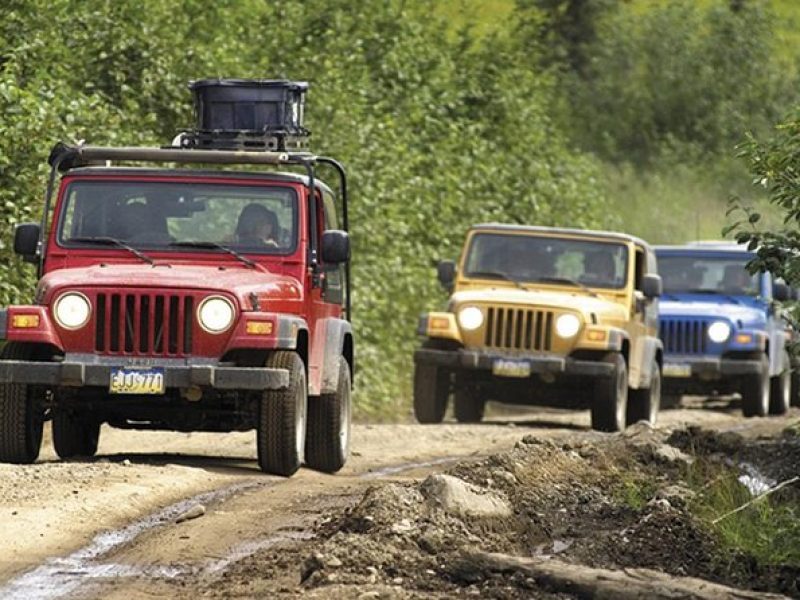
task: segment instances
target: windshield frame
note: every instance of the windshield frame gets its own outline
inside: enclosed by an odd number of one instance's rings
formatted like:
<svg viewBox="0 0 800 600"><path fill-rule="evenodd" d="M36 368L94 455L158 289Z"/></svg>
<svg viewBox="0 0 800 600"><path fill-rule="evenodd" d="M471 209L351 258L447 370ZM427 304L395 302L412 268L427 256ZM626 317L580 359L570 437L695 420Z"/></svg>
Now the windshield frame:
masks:
<svg viewBox="0 0 800 600"><path fill-rule="evenodd" d="M459 269L459 277L467 281L474 280L486 281L486 278L472 277L466 268L468 258L473 249L476 238L482 235L491 235L501 237L515 237L542 238L563 241L598 243L621 247L624 251L624 268L621 285L617 286L599 286L594 284L582 283L577 286L570 284L536 280L516 279L520 284L528 288L543 286L566 288L573 290L579 290L583 287L589 290L599 290L616 293L625 292L629 286L632 253L630 246L625 240L615 239L609 239L587 235L566 235L562 233L549 233L545 231L531 233L526 231L521 233L491 230L472 230L460 260ZM500 278L492 281L502 281Z"/></svg>
<svg viewBox="0 0 800 600"><path fill-rule="evenodd" d="M291 244L285 248L260 248L236 246L237 252L244 255L253 255L260 258L277 257L288 257L296 254L301 246L303 236L302 225L303 195L294 181L284 181L278 178L260 179L256 176L242 177L240 173L238 177L213 176L207 172L197 176L183 170L174 176L168 173L151 175L121 174L100 174L65 176L62 181L57 204L57 214L50 236L57 247L67 251L84 250L102 253L119 252L120 248L108 247L99 247L90 243L72 242L62 236L70 202L70 194L74 185L94 182L103 183L117 182L121 184L162 183L178 186L209 186L251 188L270 188L289 193L294 205L292 212L292 227L294 231ZM174 246L144 242L122 240L136 249L146 251L150 254L162 254L172 255L205 253L209 254L224 255L217 250ZM203 240L177 240L181 241L205 241Z"/></svg>

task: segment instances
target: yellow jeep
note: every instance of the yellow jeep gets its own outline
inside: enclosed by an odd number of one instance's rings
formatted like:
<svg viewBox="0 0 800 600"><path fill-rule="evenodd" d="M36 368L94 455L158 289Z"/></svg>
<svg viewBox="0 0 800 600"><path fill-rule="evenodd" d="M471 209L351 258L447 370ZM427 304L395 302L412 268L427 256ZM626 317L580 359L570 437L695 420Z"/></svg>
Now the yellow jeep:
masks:
<svg viewBox="0 0 800 600"><path fill-rule="evenodd" d="M455 417L460 422L480 422L487 401L590 409L593 429L615 432L640 419L655 423L660 403L662 348L657 329L658 301L662 287L653 250L646 242L625 234L582 230L483 223L469 230L458 266L450 260L438 263L439 280L451 294L446 311L422 314L418 332L425 340L414 356L414 410L421 423L441 422L452 394Z"/></svg>

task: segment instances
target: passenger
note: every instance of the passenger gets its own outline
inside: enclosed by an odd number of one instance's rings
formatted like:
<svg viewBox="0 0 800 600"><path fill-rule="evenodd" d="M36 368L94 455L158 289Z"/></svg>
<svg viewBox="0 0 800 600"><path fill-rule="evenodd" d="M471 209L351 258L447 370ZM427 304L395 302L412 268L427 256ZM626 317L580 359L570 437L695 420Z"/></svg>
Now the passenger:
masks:
<svg viewBox="0 0 800 600"><path fill-rule="evenodd" d="M250 203L243 209L238 219L235 234L235 240L242 245L278 247L279 230L278 221L275 213L260 204Z"/></svg>
<svg viewBox="0 0 800 600"><path fill-rule="evenodd" d="M141 202L135 202L123 206L116 223L116 232L113 236L125 241L142 242L169 242L171 239L168 232L165 218L152 207Z"/></svg>

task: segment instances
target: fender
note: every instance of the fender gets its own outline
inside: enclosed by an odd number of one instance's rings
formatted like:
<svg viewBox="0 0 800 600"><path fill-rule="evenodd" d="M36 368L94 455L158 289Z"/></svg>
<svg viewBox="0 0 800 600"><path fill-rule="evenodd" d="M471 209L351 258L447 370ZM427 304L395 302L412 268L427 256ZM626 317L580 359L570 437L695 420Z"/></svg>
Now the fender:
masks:
<svg viewBox="0 0 800 600"><path fill-rule="evenodd" d="M301 331L308 333L308 326L305 320L299 317L288 315L278 315L277 320L277 336L274 347L278 349L297 350L298 346L298 333Z"/></svg>
<svg viewBox="0 0 800 600"><path fill-rule="evenodd" d="M649 388L652 377L652 366L659 351L663 354L663 343L659 338L651 336L642 337L641 349L642 353L641 358L641 366L638 381L634 382L632 379L629 383L638 385L631 385L632 388L639 389Z"/></svg>
<svg viewBox="0 0 800 600"><path fill-rule="evenodd" d="M311 362L315 367L319 367L317 380L315 382L313 376L309 391L310 395L335 393L338 387L339 379L339 357L346 356L346 344L349 339L352 345L352 326L347 320L335 318L326 318L318 322ZM354 367L351 362L350 367Z"/></svg>

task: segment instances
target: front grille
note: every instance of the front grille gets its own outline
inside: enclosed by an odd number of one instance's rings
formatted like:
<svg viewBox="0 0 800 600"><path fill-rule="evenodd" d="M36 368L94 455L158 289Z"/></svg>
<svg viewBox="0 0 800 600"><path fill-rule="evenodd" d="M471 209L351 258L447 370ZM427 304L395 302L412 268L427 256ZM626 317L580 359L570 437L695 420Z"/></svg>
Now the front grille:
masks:
<svg viewBox="0 0 800 600"><path fill-rule="evenodd" d="M487 314L484 344L488 347L511 349L541 351L550 351L552 344L553 313L548 311L526 310L521 309L492 307L488 309Z"/></svg>
<svg viewBox="0 0 800 600"><path fill-rule="evenodd" d="M186 355L192 353L192 346L195 299L191 296L179 295L136 293L98 293L96 298L95 349L99 352L150 355Z"/></svg>
<svg viewBox="0 0 800 600"><path fill-rule="evenodd" d="M659 334L664 346L665 352L679 354L704 354L707 349L707 338L708 322L695 319L662 319L659 324Z"/></svg>

